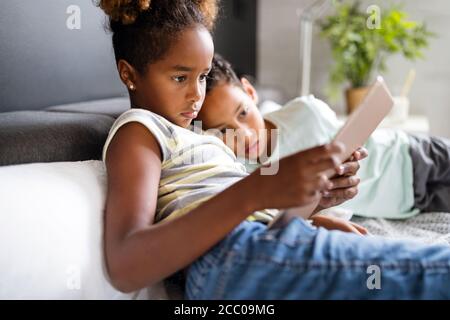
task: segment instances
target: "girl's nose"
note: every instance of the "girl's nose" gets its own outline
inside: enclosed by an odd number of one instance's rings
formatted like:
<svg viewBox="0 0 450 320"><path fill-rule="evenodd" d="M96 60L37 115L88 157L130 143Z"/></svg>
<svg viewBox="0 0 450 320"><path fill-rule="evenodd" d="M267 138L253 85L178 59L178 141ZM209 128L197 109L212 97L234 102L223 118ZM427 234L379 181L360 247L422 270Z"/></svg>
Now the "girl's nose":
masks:
<svg viewBox="0 0 450 320"><path fill-rule="evenodd" d="M197 102L201 100L202 96L202 85L196 81L196 83L192 84L190 87L188 94L188 100L193 102Z"/></svg>

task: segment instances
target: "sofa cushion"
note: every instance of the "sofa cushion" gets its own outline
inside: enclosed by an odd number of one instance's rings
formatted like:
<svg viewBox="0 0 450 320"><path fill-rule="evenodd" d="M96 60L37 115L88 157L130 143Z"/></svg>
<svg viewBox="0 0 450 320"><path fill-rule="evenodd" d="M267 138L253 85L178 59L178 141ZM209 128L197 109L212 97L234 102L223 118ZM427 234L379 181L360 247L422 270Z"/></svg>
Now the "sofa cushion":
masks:
<svg viewBox="0 0 450 320"><path fill-rule="evenodd" d="M47 108L44 110L51 111L64 112L87 113L101 114L110 116L116 118L121 114L126 111L130 108L130 103L128 97L120 97L116 98L97 100L77 103L61 105L53 106Z"/></svg>
<svg viewBox="0 0 450 320"><path fill-rule="evenodd" d="M0 250L0 299L168 299L163 283L131 294L124 294L114 289L110 284L104 263L103 248L103 217L106 195L106 172L102 161L84 161L78 162L38 163L0 167Z"/></svg>
<svg viewBox="0 0 450 320"><path fill-rule="evenodd" d="M101 159L102 149L110 128L114 121L113 117L106 115L87 113L34 111L19 111L15 112L0 113L0 165L8 165L24 163L40 162L75 161Z"/></svg>

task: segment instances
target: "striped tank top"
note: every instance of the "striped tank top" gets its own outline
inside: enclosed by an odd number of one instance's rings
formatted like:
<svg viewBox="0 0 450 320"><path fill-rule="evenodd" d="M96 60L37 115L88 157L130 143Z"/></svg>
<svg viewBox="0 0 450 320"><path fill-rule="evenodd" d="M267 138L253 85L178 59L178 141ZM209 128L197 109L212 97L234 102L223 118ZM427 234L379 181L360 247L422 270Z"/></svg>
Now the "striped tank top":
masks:
<svg viewBox="0 0 450 320"><path fill-rule="evenodd" d="M187 213L236 182L248 175L245 168L236 158L233 152L219 138L207 134L202 131L198 132L180 127L170 122L164 118L148 110L132 108L117 118L110 130L103 149L103 161L105 161L108 147L119 128L128 122L138 122L145 126L152 134L160 146L162 159L161 170L161 176L158 188L158 195L155 222L174 218ZM260 221L264 223L270 222L279 210L267 209L254 212L246 219L252 221Z"/></svg>

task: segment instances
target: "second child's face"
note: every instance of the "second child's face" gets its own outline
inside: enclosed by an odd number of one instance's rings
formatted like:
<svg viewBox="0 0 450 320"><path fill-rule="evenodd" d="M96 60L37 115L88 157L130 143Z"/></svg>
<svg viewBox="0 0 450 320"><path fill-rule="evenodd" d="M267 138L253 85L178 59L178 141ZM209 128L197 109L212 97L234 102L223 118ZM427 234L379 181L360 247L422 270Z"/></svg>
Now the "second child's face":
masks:
<svg viewBox="0 0 450 320"><path fill-rule="evenodd" d="M223 141L229 146L238 157L255 160L265 151L267 143L267 139L264 120L256 104L257 102L256 92L253 87L249 88L250 84L247 82L244 86L244 90L237 86L225 83L216 85L207 95L198 119L202 121L203 129L217 129L221 131L223 137ZM233 136L227 138L227 129L233 129ZM239 146L246 146L243 148L239 148ZM245 154L240 154L243 150Z"/></svg>
<svg viewBox="0 0 450 320"><path fill-rule="evenodd" d="M214 45L210 34L204 27L196 27L182 32L163 59L149 65L144 75L137 78L136 89L133 93L132 102L141 108L145 108L164 117L171 122L185 128L196 118L205 98L206 78L209 72L214 52Z"/></svg>

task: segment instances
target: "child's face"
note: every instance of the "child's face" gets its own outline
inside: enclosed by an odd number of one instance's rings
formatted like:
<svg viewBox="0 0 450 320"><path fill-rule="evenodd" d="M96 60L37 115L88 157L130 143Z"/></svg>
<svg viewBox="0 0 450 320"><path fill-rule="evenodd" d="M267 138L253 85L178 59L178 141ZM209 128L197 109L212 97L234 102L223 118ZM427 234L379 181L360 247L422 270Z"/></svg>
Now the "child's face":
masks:
<svg viewBox="0 0 450 320"><path fill-rule="evenodd" d="M255 160L265 151L267 143L267 135L264 120L257 106L257 95L255 90L246 79L242 79L244 89L231 84L223 83L216 86L207 94L201 111L198 118L202 123L204 130L211 129L217 129L222 131L223 140L234 152L238 157ZM234 129L233 139L227 139L226 129ZM245 145L245 155L239 154L239 144Z"/></svg>
<svg viewBox="0 0 450 320"><path fill-rule="evenodd" d="M132 92L132 102L139 107L148 109L162 116L173 123L183 127L188 127L194 118L196 118L205 98L206 82L206 77L210 69L214 51L214 45L210 34L204 27L195 27L182 32L163 59L149 65L144 76L137 75L136 90Z"/></svg>

